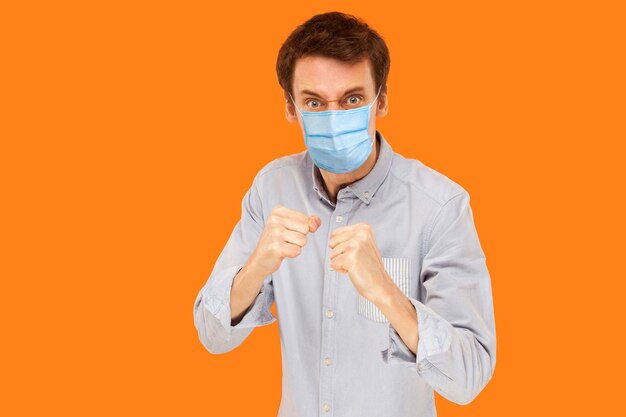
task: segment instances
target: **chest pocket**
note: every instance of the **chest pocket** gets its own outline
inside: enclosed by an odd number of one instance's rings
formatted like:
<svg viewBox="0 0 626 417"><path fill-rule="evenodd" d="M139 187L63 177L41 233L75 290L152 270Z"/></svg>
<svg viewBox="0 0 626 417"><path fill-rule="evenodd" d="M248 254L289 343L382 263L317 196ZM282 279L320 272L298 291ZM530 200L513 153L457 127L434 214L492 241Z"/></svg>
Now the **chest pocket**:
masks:
<svg viewBox="0 0 626 417"><path fill-rule="evenodd" d="M398 286L402 293L408 297L410 296L411 282L409 258L382 257L382 261L386 271L392 279L394 283ZM387 319L374 303L359 294L358 295L358 313L365 318L378 322L384 323L388 323Z"/></svg>

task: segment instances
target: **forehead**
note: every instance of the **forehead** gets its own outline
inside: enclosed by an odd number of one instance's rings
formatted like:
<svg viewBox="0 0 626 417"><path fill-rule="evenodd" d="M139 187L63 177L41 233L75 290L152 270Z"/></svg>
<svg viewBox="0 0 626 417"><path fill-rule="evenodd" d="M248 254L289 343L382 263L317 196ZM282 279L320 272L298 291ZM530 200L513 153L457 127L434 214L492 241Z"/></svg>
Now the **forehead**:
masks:
<svg viewBox="0 0 626 417"><path fill-rule="evenodd" d="M293 84L295 94L298 95L303 90L310 90L319 94L324 97L333 97L341 94L351 88L359 86L365 87L366 91L373 91L375 87L371 67L370 60L366 58L356 63L349 63L332 58L317 56L308 56L297 59L295 66Z"/></svg>

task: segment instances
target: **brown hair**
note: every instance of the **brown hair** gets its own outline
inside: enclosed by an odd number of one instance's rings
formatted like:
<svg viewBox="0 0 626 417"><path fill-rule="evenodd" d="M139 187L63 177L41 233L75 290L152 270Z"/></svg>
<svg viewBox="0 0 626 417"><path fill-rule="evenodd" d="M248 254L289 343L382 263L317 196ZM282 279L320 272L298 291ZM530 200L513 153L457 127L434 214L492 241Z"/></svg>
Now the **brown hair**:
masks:
<svg viewBox="0 0 626 417"><path fill-rule="evenodd" d="M284 90L293 95L293 78L296 60L304 56L316 55L338 59L346 62L355 63L369 57L374 77L376 92L381 85L381 95L387 91L387 78L390 67L390 57L386 43L380 35L363 21L355 16L339 12L329 12L314 16L296 28L288 37L279 50L276 66L276 70L279 83Z"/></svg>

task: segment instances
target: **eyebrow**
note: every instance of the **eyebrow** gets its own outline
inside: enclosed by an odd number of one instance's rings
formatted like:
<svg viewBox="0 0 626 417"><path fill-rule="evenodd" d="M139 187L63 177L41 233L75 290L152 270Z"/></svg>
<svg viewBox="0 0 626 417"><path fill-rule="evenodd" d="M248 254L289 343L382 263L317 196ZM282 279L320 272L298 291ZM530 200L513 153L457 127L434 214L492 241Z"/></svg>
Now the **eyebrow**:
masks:
<svg viewBox="0 0 626 417"><path fill-rule="evenodd" d="M361 86L359 86L350 89L346 91L341 95L344 96L351 93L358 92L364 92L365 88ZM315 97L322 98L320 95L313 91L309 90L301 90L300 93L304 95L310 95Z"/></svg>

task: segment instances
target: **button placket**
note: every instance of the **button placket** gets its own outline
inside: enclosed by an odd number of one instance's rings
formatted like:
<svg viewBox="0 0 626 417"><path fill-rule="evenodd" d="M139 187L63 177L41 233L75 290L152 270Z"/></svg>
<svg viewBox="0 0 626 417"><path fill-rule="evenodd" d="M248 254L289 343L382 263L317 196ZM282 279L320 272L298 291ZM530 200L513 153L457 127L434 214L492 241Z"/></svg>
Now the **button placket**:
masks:
<svg viewBox="0 0 626 417"><path fill-rule="evenodd" d="M340 193L337 203L330 219L335 218L334 222L330 221L327 239L325 259L326 271L324 278L323 300L325 312L322 324L322 349L320 353L320 397L319 401L320 407L320 416L326 416L330 415L332 400L332 387L334 372L333 359L335 356L336 332L336 320L334 317L336 313L337 293L337 272L330 268L330 254L332 250L328 245L332 231L337 228L343 226L347 223L349 210L352 208L353 200L349 198L345 198L346 193ZM336 221L337 218L341 219L341 222Z"/></svg>

